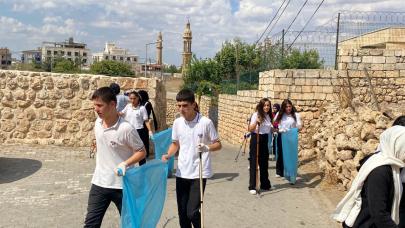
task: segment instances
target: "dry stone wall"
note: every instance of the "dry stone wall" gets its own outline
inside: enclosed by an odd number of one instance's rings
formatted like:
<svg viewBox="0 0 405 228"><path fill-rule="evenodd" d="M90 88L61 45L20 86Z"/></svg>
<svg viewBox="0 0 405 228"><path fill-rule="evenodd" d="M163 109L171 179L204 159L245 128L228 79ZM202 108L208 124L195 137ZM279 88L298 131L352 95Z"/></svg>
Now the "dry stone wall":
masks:
<svg viewBox="0 0 405 228"><path fill-rule="evenodd" d="M93 128L96 117L90 98L95 89L116 82L121 86L122 90L139 89L144 89L148 91L153 105L160 107L156 113L161 128L165 127L166 94L164 87L158 79L111 77L99 75L73 74L59 74L42 72L8 71L0 70L0 143L50 144L72 146L89 146L94 138Z"/></svg>

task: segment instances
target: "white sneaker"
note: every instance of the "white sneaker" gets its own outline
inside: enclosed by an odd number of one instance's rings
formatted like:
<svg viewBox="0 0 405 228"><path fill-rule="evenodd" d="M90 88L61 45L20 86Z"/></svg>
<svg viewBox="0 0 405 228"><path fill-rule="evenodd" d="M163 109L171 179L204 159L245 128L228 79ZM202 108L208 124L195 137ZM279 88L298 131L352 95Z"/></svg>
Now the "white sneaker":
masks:
<svg viewBox="0 0 405 228"><path fill-rule="evenodd" d="M249 190L249 193L253 195L256 195L256 190Z"/></svg>
<svg viewBox="0 0 405 228"><path fill-rule="evenodd" d="M276 178L280 178L281 176L277 174L275 176Z"/></svg>

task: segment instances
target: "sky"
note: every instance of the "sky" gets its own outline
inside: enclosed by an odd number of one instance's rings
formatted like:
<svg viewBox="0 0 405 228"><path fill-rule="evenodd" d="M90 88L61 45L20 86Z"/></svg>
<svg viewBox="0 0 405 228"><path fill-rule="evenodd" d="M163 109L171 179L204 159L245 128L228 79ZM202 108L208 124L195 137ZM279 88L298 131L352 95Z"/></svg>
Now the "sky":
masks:
<svg viewBox="0 0 405 228"><path fill-rule="evenodd" d="M225 41L237 37L249 43L255 43L284 0L119 0L0 0L0 47L8 47L13 53L13 57L18 57L21 51L40 47L43 41L57 42L66 40L70 37L74 37L74 41L86 43L93 54L103 51L106 42L115 42L117 46L128 49L132 53L138 55L142 63L145 55L145 44L156 41L159 30L163 35L163 61L168 64L181 65L182 35L188 19L191 24L191 29L193 34L192 51L198 58L206 58L213 57ZM308 30L332 20L339 11L346 10L375 11L405 11L405 4L400 0L325 0L318 12L309 25ZM288 26L305 0L291 0L286 10L270 34L277 33ZM309 0L300 15L292 26L291 30L300 30L322 0ZM155 57L155 49L152 44L148 49L148 56Z"/></svg>

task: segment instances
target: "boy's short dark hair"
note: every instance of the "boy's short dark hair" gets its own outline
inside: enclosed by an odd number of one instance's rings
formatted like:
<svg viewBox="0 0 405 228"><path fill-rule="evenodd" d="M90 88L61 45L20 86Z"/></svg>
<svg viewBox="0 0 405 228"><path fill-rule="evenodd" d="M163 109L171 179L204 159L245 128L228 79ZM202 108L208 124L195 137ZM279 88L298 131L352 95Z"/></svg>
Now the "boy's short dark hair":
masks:
<svg viewBox="0 0 405 228"><path fill-rule="evenodd" d="M189 89L182 89L181 92L180 90L176 96L176 101L179 102L184 101L192 103L196 102L195 101L195 96L193 91Z"/></svg>
<svg viewBox="0 0 405 228"><path fill-rule="evenodd" d="M393 126L399 125L400 126L405 126L405 115L401 115L403 116L399 116L398 119L397 117L393 123Z"/></svg>
<svg viewBox="0 0 405 228"><path fill-rule="evenodd" d="M91 100L94 100L100 98L103 102L108 103L109 103L112 101L114 101L116 104L117 102L116 96L113 91L110 87L102 87L98 89L92 94Z"/></svg>
<svg viewBox="0 0 405 228"><path fill-rule="evenodd" d="M120 93L120 86L116 83L112 83L110 84L110 88L116 96L117 95Z"/></svg>

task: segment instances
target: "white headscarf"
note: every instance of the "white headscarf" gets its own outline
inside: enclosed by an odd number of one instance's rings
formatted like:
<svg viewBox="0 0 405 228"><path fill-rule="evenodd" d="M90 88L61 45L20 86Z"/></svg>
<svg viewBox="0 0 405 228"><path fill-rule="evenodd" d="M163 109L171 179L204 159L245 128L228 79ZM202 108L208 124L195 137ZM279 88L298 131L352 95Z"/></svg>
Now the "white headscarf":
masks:
<svg viewBox="0 0 405 228"><path fill-rule="evenodd" d="M393 172L394 192L393 205L392 203L391 216L392 220L397 224L399 223L399 205L402 194L402 187L400 169L405 166L405 127L401 126L394 126L384 131L380 137L380 144L381 152L372 156L364 163L355 179L353 181L350 189L347 193L345 197L341 200L332 216L332 218L340 222L344 222L351 227L354 223L361 209L361 195L360 195L364 182L371 171L380 166L386 165L390 165Z"/></svg>

